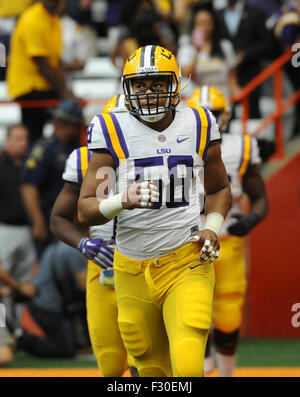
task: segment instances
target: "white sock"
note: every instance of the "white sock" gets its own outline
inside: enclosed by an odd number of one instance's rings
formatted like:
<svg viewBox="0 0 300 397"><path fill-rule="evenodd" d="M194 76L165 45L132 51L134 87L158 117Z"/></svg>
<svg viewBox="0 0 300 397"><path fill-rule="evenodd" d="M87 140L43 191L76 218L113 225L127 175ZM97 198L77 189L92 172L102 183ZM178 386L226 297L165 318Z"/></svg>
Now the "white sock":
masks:
<svg viewBox="0 0 300 397"><path fill-rule="evenodd" d="M210 354L209 356L204 358L204 373L206 374L210 373L214 370L215 366L215 351L212 345L210 348Z"/></svg>
<svg viewBox="0 0 300 397"><path fill-rule="evenodd" d="M222 377L232 377L235 367L236 359L236 355L225 355L218 352L216 354L219 372L219 376Z"/></svg>

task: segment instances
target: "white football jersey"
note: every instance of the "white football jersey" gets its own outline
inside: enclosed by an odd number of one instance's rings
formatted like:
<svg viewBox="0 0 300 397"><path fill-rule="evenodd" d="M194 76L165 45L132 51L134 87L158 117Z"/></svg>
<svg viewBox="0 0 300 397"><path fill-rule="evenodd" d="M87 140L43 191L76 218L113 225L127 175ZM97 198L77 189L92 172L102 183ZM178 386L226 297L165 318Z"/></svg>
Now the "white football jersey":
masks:
<svg viewBox="0 0 300 397"><path fill-rule="evenodd" d="M122 211L118 217L117 230L117 248L121 254L136 259L147 259L167 254L190 241L192 236L200 227L200 212L199 193L200 177L205 161L207 150L211 141L220 139L219 129L214 117L205 107L183 108L176 111L174 119L170 126L163 131L159 132L145 125L129 113L114 113L98 115L94 117L88 130L88 146L89 150L98 149L107 149L113 157L116 173L115 193L123 192L133 183L151 179L158 186L160 194L160 201L150 208L140 208Z"/></svg>
<svg viewBox="0 0 300 397"><path fill-rule="evenodd" d="M251 166L261 163L261 159L259 155L259 150L256 138L246 135L226 134L222 134L221 150L222 157L226 170L231 187L232 203L231 207L223 224L220 235L224 235L228 234L227 229L232 223L236 222L236 219L231 216L235 214L240 214L243 212L241 206L241 198L243 194L242 179L244 175Z"/></svg>
<svg viewBox="0 0 300 397"><path fill-rule="evenodd" d="M90 158L92 153L86 147L82 147L74 150L69 156L65 165L65 169L62 177L64 181L75 183L80 188L87 169ZM101 238L107 241L114 239L116 218L115 219L103 225L97 226L93 226L89 228L91 238Z"/></svg>

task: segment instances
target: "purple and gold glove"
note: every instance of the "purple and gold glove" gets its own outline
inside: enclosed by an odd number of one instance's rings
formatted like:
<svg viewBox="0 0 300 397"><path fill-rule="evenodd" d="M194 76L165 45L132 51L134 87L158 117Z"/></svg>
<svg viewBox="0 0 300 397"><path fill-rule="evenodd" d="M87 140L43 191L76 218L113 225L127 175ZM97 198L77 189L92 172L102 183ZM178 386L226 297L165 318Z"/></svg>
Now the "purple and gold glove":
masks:
<svg viewBox="0 0 300 397"><path fill-rule="evenodd" d="M113 267L114 248L114 244L111 242L109 242L109 246L102 238L91 238L83 237L78 246L79 251L87 258L91 260L104 269L109 269Z"/></svg>

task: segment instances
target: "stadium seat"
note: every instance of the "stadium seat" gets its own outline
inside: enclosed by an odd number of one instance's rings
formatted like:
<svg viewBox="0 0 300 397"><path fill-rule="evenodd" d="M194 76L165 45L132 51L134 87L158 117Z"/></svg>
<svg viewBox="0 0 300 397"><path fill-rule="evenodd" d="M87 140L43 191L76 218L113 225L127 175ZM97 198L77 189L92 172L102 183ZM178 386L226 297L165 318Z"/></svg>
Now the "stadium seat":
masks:
<svg viewBox="0 0 300 397"><path fill-rule="evenodd" d="M82 78L120 78L120 73L118 69L113 65L109 57L93 57L95 58L90 58L87 62L84 68L80 73Z"/></svg>
<svg viewBox="0 0 300 397"><path fill-rule="evenodd" d="M6 100L10 99L8 97L7 90L7 86L5 81L0 81L0 100Z"/></svg>
<svg viewBox="0 0 300 397"><path fill-rule="evenodd" d="M108 78L104 80L100 79L77 79L72 82L72 87L76 96L84 99L101 98L110 98L115 95L120 91L119 80L112 78Z"/></svg>
<svg viewBox="0 0 300 397"><path fill-rule="evenodd" d="M9 104L7 105L1 105L0 108L0 125L10 125L15 124L21 122L21 110L18 104Z"/></svg>

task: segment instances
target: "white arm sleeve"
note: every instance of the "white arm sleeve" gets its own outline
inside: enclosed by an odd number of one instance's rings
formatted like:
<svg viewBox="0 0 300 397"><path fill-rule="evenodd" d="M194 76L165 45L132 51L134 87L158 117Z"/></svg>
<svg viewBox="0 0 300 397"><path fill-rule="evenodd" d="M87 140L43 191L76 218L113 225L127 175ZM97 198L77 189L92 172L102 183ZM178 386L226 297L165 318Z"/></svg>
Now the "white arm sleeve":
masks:
<svg viewBox="0 0 300 397"><path fill-rule="evenodd" d="M105 135L105 131L103 131L101 123L102 118L102 114L94 116L87 130L87 145L89 150L96 149L109 149L106 142Z"/></svg>
<svg viewBox="0 0 300 397"><path fill-rule="evenodd" d="M259 154L259 149L257 140L255 137L251 137L251 165L253 165L260 164L262 160Z"/></svg>
<svg viewBox="0 0 300 397"><path fill-rule="evenodd" d="M69 156L66 161L65 166L64 172L62 176L62 179L67 182L72 182L78 184L79 184L79 181L77 169L77 151L81 149L75 149Z"/></svg>
<svg viewBox="0 0 300 397"><path fill-rule="evenodd" d="M221 137L219 127L215 118L211 111L206 108L207 111L210 117L211 123L210 140L211 142L215 140L219 140Z"/></svg>

